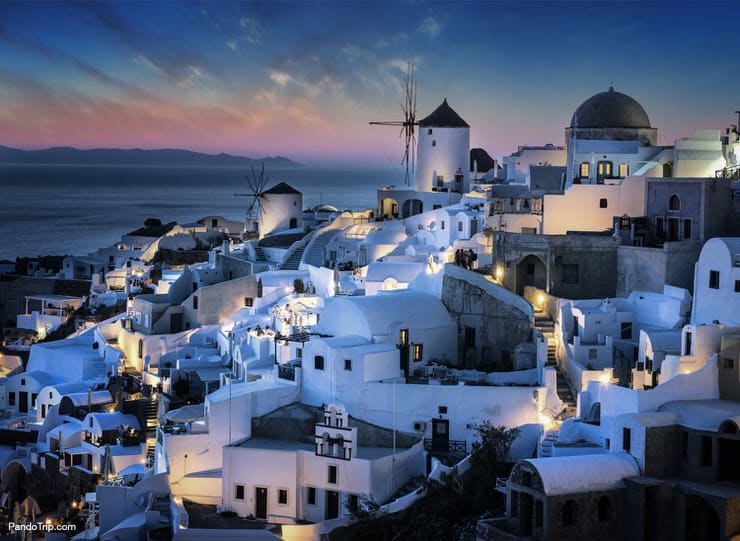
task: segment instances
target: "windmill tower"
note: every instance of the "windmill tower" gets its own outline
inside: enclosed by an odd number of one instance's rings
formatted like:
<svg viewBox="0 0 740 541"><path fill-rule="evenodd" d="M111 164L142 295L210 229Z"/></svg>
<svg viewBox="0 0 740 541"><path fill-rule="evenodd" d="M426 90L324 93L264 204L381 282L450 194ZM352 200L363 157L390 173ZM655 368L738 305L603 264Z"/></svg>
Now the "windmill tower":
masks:
<svg viewBox="0 0 740 541"><path fill-rule="evenodd" d="M411 176L414 172L415 160L415 148L416 144L415 127L419 124L416 120L416 82L414 74L414 66L411 62L408 66L405 81L405 94L404 101L401 105L404 119L396 121L370 121L369 124L374 125L381 125L402 127L399 136L404 139L404 153L400 164L405 165L405 184L410 185Z"/></svg>
<svg viewBox="0 0 740 541"><path fill-rule="evenodd" d="M246 210L244 230L244 234L257 234L260 238L263 237L261 223L263 219L263 215L267 212L264 208L267 197L265 194L265 188L270 179L265 174L264 163L262 165L258 175L252 165L251 170L251 174L246 176L247 185L249 191L245 193L234 193L235 196L248 197L252 198Z"/></svg>

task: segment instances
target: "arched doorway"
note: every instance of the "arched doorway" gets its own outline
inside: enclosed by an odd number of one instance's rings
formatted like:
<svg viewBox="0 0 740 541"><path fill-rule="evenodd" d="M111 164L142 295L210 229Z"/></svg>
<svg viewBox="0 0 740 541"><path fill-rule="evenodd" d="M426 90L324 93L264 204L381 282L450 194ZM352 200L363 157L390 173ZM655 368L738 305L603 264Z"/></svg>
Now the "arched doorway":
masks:
<svg viewBox="0 0 740 541"><path fill-rule="evenodd" d="M26 487L27 470L25 465L16 460L12 460L2 469L2 488L4 492L10 492L10 497L9 501L21 501L26 498L27 494Z"/></svg>
<svg viewBox="0 0 740 541"><path fill-rule="evenodd" d="M522 295L524 291L524 286L532 286L541 289L546 289L547 275L546 267L543 261L538 257L534 255L528 255L520 260L517 266L517 285L516 290L517 294Z"/></svg>
<svg viewBox="0 0 740 541"><path fill-rule="evenodd" d="M707 500L696 494L687 494L686 499L686 504L685 523L686 539L690 539L694 541L717 541L720 536L720 520L716 510Z"/></svg>
<svg viewBox="0 0 740 541"><path fill-rule="evenodd" d="M399 214L398 203L395 199L391 198L384 198L381 203L381 214L384 218L389 219L394 218L398 218Z"/></svg>
<svg viewBox="0 0 740 541"><path fill-rule="evenodd" d="M423 202L418 199L411 199L404 201L403 205L402 214L402 218L407 218L419 214L423 212Z"/></svg>
<svg viewBox="0 0 740 541"><path fill-rule="evenodd" d="M289 228L292 229L298 228L297 227L297 218L293 217L294 218L290 218L289 224Z"/></svg>

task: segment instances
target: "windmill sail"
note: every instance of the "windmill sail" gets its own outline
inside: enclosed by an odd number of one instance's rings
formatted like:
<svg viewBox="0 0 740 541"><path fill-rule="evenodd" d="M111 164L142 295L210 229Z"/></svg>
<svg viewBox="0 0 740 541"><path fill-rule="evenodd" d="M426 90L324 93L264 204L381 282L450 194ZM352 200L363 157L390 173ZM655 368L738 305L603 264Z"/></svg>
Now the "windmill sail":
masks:
<svg viewBox="0 0 740 541"><path fill-rule="evenodd" d="M368 124L375 125L400 126L401 130L399 136L404 139L404 151L401 164L405 166L405 183L410 186L410 178L414 171L415 163L415 154L414 154L416 143L415 128L418 124L416 117L416 82L413 63L409 63L405 79L405 91L404 100L401 107L404 116L403 120L393 121L372 121Z"/></svg>

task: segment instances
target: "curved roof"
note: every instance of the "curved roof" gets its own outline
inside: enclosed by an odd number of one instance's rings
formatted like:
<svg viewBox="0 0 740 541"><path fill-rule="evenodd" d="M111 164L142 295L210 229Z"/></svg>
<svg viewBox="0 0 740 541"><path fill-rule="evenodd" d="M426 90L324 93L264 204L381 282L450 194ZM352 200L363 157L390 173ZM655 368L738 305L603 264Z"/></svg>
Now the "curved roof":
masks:
<svg viewBox="0 0 740 541"><path fill-rule="evenodd" d="M647 114L639 102L627 95L616 91L611 86L608 91L596 94L585 101L574 112L570 125L573 128L650 128L650 122Z"/></svg>
<svg viewBox="0 0 740 541"><path fill-rule="evenodd" d="M435 109L430 115L419 121L419 127L470 127L449 105L445 97L442 104Z"/></svg>
<svg viewBox="0 0 740 541"><path fill-rule="evenodd" d="M424 293L405 290L398 292L370 296L350 297L338 297L327 304L318 326L320 332L336 336L357 335L372 341L374 337L388 335L398 325L418 330L443 328L455 323L438 297Z"/></svg>
<svg viewBox="0 0 740 541"><path fill-rule="evenodd" d="M535 467L542 481L544 494L549 495L561 495L619 488L624 478L641 475L636 460L628 454L623 452L613 454L597 454L530 459L525 461Z"/></svg>

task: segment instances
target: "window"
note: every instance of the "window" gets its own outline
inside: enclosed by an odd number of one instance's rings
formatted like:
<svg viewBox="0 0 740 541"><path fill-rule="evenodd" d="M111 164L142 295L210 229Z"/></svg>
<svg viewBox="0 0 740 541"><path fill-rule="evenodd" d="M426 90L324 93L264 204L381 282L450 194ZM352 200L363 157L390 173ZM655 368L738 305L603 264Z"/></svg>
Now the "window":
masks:
<svg viewBox="0 0 740 541"><path fill-rule="evenodd" d="M296 358L298 359L302 359L302 348L296 348Z"/></svg>
<svg viewBox="0 0 740 541"><path fill-rule="evenodd" d="M288 490L286 489L278 489L278 493L277 502L280 505L287 505L288 503Z"/></svg>
<svg viewBox="0 0 740 541"><path fill-rule="evenodd" d="M192 303L193 305L193 309L196 310L198 309L198 296L194 294Z"/></svg>
<svg viewBox="0 0 740 541"><path fill-rule="evenodd" d="M352 369L352 360L350 359L345 359L344 362L344 370L349 371L353 370Z"/></svg>
<svg viewBox="0 0 740 541"><path fill-rule="evenodd" d="M332 484L336 484L337 482L337 466L333 465L329 465L328 468L328 483Z"/></svg>
<svg viewBox="0 0 740 541"><path fill-rule="evenodd" d="M49 392L49 399L52 399L53 397L53 393L51 392Z"/></svg>
<svg viewBox="0 0 740 541"><path fill-rule="evenodd" d="M16 397L15 392L9 392L8 395L8 405L10 406L14 406L16 403Z"/></svg>
<svg viewBox="0 0 740 541"><path fill-rule="evenodd" d="M591 360L596 360L598 357L598 353L597 349L592 348L588 350L588 359Z"/></svg>
<svg viewBox="0 0 740 541"><path fill-rule="evenodd" d="M413 349L413 360L414 362L418 362L422 360L423 350L423 344L414 344Z"/></svg>
<svg viewBox="0 0 740 541"><path fill-rule="evenodd" d="M577 512L577 503L573 500L569 500L564 503L563 509L563 525L568 526L574 525L576 520Z"/></svg>
<svg viewBox="0 0 740 541"><path fill-rule="evenodd" d="M320 356L316 355L314 359L314 368L317 370L324 370L324 356Z"/></svg>
<svg viewBox="0 0 740 541"><path fill-rule="evenodd" d="M238 500L244 500L245 498L245 489L244 485L236 485L235 488L235 499Z"/></svg>
<svg viewBox="0 0 740 541"><path fill-rule="evenodd" d="M598 175L601 179L612 176L612 169L613 165L612 162L606 161L599 161L597 165L597 169Z"/></svg>
<svg viewBox="0 0 740 541"><path fill-rule="evenodd" d="M521 233L524 234L537 234L537 228L535 227L522 227L521 229Z"/></svg>
<svg viewBox="0 0 740 541"><path fill-rule="evenodd" d="M625 427L624 429L623 427L623 450L627 452L630 452L631 446L631 429Z"/></svg>
<svg viewBox="0 0 740 541"><path fill-rule="evenodd" d="M712 466L712 458L713 444L711 436L702 436L701 439L701 462L700 462L702 466Z"/></svg>
<svg viewBox="0 0 740 541"><path fill-rule="evenodd" d="M465 346L471 347L475 346L476 339L476 335L475 328L471 327L465 327L465 333L464 338L465 342Z"/></svg>
<svg viewBox="0 0 740 541"><path fill-rule="evenodd" d="M31 398L31 403L32 407L36 407L36 405L37 393L32 393Z"/></svg>
<svg viewBox="0 0 740 541"><path fill-rule="evenodd" d="M408 345L409 341L409 330L407 329L400 329L399 334L399 345L404 346Z"/></svg>
<svg viewBox="0 0 740 541"><path fill-rule="evenodd" d="M672 194L669 198L668 206L668 210L673 212L677 212L681 210L680 200L677 194Z"/></svg>
<svg viewBox="0 0 740 541"><path fill-rule="evenodd" d="M624 340L633 338L632 337L632 322L622 322L621 325L621 331L620 338Z"/></svg>
<svg viewBox="0 0 740 541"><path fill-rule="evenodd" d="M428 135L431 135L433 132L432 128L428 128Z"/></svg>
<svg viewBox="0 0 740 541"><path fill-rule="evenodd" d="M732 358L724 358L723 361L723 368L726 369L734 369L734 359Z"/></svg>
<svg viewBox="0 0 740 541"><path fill-rule="evenodd" d="M443 415L447 414L448 410L447 406L439 406L438 409L438 414Z"/></svg>
<svg viewBox="0 0 740 541"><path fill-rule="evenodd" d="M598 521L608 521L611 517L611 504L610 499L606 496L602 496L598 501Z"/></svg>
<svg viewBox="0 0 740 541"><path fill-rule="evenodd" d="M254 301L253 297L245 297L244 300L244 306L247 307L253 307Z"/></svg>
<svg viewBox="0 0 740 541"><path fill-rule="evenodd" d="M23 378L21 380L21 386L25 386L26 384L26 380L27 379Z"/></svg>
<svg viewBox="0 0 740 541"><path fill-rule="evenodd" d="M734 287L734 292L736 292L736 293L740 292L740 280L735 280Z"/></svg>
<svg viewBox="0 0 740 541"><path fill-rule="evenodd" d="M610 448L610 438L605 438L605 447L608 451Z"/></svg>
<svg viewBox="0 0 740 541"><path fill-rule="evenodd" d="M562 284L579 284L579 268L578 264L562 264Z"/></svg>
<svg viewBox="0 0 740 541"><path fill-rule="evenodd" d="M587 162L582 162L580 165L580 170L579 174L580 178L584 178L589 177L589 163Z"/></svg>
<svg viewBox="0 0 740 541"><path fill-rule="evenodd" d="M710 270L709 277L709 288L715 289L719 289L720 276L720 272L716 270Z"/></svg>
<svg viewBox="0 0 740 541"><path fill-rule="evenodd" d="M317 493L317 489L314 487L309 487L311 486L307 487L307 503L310 505L316 505L317 498L316 497Z"/></svg>
<svg viewBox="0 0 740 541"><path fill-rule="evenodd" d="M439 187L443 187L444 185L444 175L437 175L436 180L436 186Z"/></svg>
<svg viewBox="0 0 740 541"><path fill-rule="evenodd" d="M458 226L457 228L458 232L462 232L463 230L463 223L462 221L458 221Z"/></svg>
<svg viewBox="0 0 740 541"><path fill-rule="evenodd" d="M608 202L606 198L600 198L599 205L600 208L605 209L608 207Z"/></svg>
<svg viewBox="0 0 740 541"><path fill-rule="evenodd" d="M441 222L441 230L445 230L445 222L443 219Z"/></svg>
<svg viewBox="0 0 740 541"><path fill-rule="evenodd" d="M681 440L681 455L683 459L687 459L688 457L688 452L689 436L688 432L684 431L682 431Z"/></svg>
<svg viewBox="0 0 740 541"><path fill-rule="evenodd" d="M628 167L627 163L620 163L618 167L619 174L619 177L625 178L628 174Z"/></svg>
<svg viewBox="0 0 740 541"><path fill-rule="evenodd" d="M436 140L432 140L432 147L436 147Z"/></svg>
<svg viewBox="0 0 740 541"><path fill-rule="evenodd" d="M625 230L629 230L631 225L631 220L629 216L625 214L625 215L621 216L620 219L620 229Z"/></svg>
<svg viewBox="0 0 740 541"><path fill-rule="evenodd" d="M690 219L684 219L683 222L683 239L685 240L689 240L691 239L692 229L692 223Z"/></svg>

